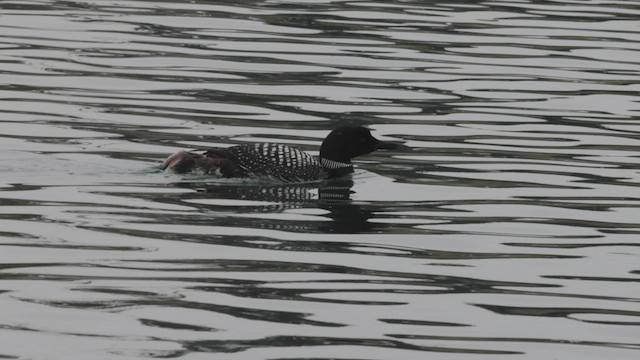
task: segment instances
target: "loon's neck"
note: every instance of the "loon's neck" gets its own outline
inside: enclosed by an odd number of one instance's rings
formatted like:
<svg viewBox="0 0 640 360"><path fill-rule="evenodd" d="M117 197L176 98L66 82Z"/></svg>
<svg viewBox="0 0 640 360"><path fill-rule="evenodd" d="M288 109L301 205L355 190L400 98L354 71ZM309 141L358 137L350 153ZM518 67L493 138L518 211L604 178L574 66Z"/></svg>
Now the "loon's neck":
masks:
<svg viewBox="0 0 640 360"><path fill-rule="evenodd" d="M324 168L328 170L335 170L342 169L351 168L353 167L351 163L342 162L328 159L320 157L319 161Z"/></svg>
<svg viewBox="0 0 640 360"><path fill-rule="evenodd" d="M341 177L353 172L353 166L351 163L347 163L328 159L320 157L319 160L320 163L323 167L327 174L327 178L334 178Z"/></svg>

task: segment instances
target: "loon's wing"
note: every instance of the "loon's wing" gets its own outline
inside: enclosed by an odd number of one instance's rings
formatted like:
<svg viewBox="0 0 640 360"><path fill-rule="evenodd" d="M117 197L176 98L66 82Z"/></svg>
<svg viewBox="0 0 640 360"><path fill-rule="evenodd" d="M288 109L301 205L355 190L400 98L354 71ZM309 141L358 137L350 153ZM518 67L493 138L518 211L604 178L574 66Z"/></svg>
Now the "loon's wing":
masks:
<svg viewBox="0 0 640 360"><path fill-rule="evenodd" d="M253 144L240 145L225 149L233 156L239 166L254 176L263 176L275 178L285 182L306 181L317 180L322 178L326 175L322 166L315 157L297 149L282 144L266 143L257 143Z"/></svg>

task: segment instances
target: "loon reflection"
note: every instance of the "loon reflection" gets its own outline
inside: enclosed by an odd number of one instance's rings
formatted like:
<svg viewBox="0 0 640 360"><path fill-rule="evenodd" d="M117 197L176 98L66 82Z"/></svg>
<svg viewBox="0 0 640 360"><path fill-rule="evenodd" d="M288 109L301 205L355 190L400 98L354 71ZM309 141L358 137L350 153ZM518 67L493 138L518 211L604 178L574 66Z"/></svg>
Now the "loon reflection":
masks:
<svg viewBox="0 0 640 360"><path fill-rule="evenodd" d="M333 220L329 222L322 221L300 222L296 221L262 220L260 227L267 229L298 231L316 231L324 233L353 233L366 232L373 229L373 224L368 221L373 215L373 211L366 210L366 205L354 203L351 199L353 192L354 180L350 177L337 178L311 183L259 185L240 185L236 183L224 182L213 182L202 183L186 182L174 183L173 186L198 190L189 197L200 199L225 199L247 201L255 201L265 203L257 206L233 206L233 211L240 210L247 213L265 212L272 213L282 212L293 209L310 208L326 210L321 216ZM220 212L222 206L197 203L190 202L192 206L198 206Z"/></svg>

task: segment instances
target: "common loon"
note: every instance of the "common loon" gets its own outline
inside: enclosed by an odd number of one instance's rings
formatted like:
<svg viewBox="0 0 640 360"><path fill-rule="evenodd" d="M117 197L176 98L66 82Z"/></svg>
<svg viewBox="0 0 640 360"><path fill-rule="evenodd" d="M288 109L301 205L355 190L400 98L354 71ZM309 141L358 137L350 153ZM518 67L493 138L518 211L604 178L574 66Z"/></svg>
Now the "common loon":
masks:
<svg viewBox="0 0 640 360"><path fill-rule="evenodd" d="M208 150L202 154L180 151L168 157L162 165L163 169L173 171L177 173L187 173L193 171L199 171L220 177L231 178L266 177L273 178L286 182L302 182L343 176L353 171L352 158L373 152L378 149L393 149L400 146L394 143L380 141L372 136L369 129L359 126L340 126L332 131L324 140L321 146L319 157L312 156L300 150L282 144L268 143L258 143L233 146L228 148L216 148Z"/></svg>

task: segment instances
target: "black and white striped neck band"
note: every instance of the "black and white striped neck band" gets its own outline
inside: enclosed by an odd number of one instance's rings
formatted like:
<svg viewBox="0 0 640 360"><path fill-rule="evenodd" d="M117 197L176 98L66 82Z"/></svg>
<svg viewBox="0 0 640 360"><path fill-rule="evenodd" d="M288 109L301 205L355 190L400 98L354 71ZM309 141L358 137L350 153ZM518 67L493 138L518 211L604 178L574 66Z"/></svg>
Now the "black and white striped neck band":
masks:
<svg viewBox="0 0 640 360"><path fill-rule="evenodd" d="M333 170L336 169L352 167L352 164L348 163L345 163L327 159L321 158L320 157L320 162L324 168Z"/></svg>

